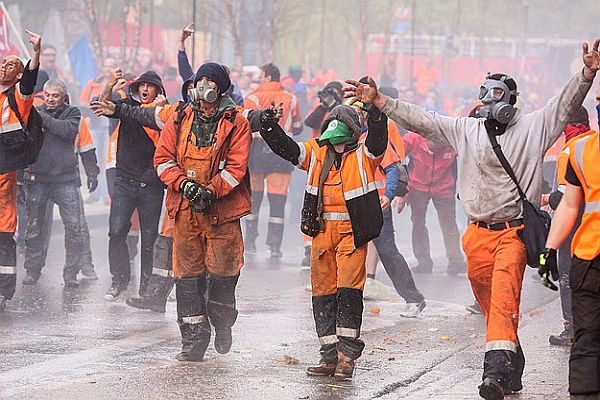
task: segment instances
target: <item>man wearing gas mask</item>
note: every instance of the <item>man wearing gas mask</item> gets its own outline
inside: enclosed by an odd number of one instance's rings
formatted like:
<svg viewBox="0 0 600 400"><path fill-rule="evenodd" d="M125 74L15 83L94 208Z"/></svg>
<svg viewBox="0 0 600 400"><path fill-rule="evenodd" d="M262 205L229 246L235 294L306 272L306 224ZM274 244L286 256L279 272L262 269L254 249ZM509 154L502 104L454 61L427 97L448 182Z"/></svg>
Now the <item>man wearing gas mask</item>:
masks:
<svg viewBox="0 0 600 400"><path fill-rule="evenodd" d="M518 190L494 153L488 133L495 135L519 182L529 201L539 208L542 188L542 162L544 154L559 137L572 115L577 111L588 92L600 65L599 38L590 50L586 42L583 46L583 70L574 75L560 93L549 101L543 109L524 115L515 107L518 93L516 82L504 74L488 75L480 89L479 97L483 104L479 112L483 118L448 117L426 112L418 106L382 95L375 86L348 80L352 86L344 89L347 97L354 96L364 103L371 103L402 126L431 140L448 144L458 153L458 193L470 223L462 240L467 259L467 271L473 291L486 317L487 341L484 362L483 382L479 387L480 396L489 400L502 400L506 394L522 390L521 381L525 360L517 334L521 285L527 257L524 245L518 234L523 228L523 211Z"/></svg>
<svg viewBox="0 0 600 400"><path fill-rule="evenodd" d="M178 322L182 337L182 351L176 358L181 361L202 361L211 338L211 324L215 329L214 349L221 354L228 353L232 344L231 329L236 320L235 289L243 262L243 246L240 218L250 213L250 196L247 179L247 168L251 142L251 130L247 119L237 112L235 104L229 96L223 95L231 85L226 69L220 64L209 62L200 67L193 79L193 87L188 93L190 99L189 104L165 123L157 148L154 163L159 177L167 186L166 206L169 217L174 218L173 241L173 272L176 287Z"/></svg>

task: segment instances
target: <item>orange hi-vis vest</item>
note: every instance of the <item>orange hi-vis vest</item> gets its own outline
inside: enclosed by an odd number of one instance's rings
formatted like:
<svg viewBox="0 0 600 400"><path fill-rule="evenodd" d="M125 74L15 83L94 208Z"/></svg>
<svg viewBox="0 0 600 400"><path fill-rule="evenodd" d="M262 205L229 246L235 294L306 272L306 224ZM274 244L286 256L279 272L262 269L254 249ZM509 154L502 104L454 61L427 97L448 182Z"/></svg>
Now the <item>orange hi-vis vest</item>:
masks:
<svg viewBox="0 0 600 400"><path fill-rule="evenodd" d="M593 260L600 255L600 134L597 132L575 142L571 147L570 163L582 186L584 193L585 207L581 223L574 236L572 243L572 253L579 258L583 260Z"/></svg>
<svg viewBox="0 0 600 400"><path fill-rule="evenodd" d="M559 187L558 189L562 192L561 187L562 185L564 187L567 183L565 175L567 169L567 165L569 161L569 157L571 152L571 146L577 141L582 138L590 135L595 133L595 130L591 130L572 138L564 144L564 148L558 155L556 158L556 182Z"/></svg>
<svg viewBox="0 0 600 400"><path fill-rule="evenodd" d="M378 185L375 179L375 173L383 157L376 157L370 153L364 143L359 142L355 150L344 153L339 171L334 171L333 165L324 184L323 197L323 208L321 218L328 220L351 220L355 244L357 248L367 243L378 236L382 222L381 208L379 206ZM320 146L316 139L311 139L306 142L299 143L300 151L298 168L308 172L305 197L305 208L311 208L302 211L316 216L318 199L319 180L326 157L328 147L324 145ZM335 194L340 189L345 205L338 204ZM332 186L339 182L338 189L328 188L328 184ZM328 194L333 196L331 203L327 199Z"/></svg>
<svg viewBox="0 0 600 400"><path fill-rule="evenodd" d="M79 130L75 142L75 150L78 154L86 152L92 150L96 148L89 126L88 118L83 117L80 119Z"/></svg>

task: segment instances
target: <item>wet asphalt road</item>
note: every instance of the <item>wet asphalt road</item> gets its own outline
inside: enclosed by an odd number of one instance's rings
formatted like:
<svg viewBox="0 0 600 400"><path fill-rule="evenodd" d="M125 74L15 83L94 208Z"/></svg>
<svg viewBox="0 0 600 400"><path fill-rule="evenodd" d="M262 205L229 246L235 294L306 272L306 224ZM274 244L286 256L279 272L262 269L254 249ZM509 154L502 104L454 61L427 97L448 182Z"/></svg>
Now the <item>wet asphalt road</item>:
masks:
<svg viewBox="0 0 600 400"><path fill-rule="evenodd" d="M406 319L399 315L404 307L402 299L366 302L362 336L366 343L365 355L358 361L354 381L347 382L310 378L304 374L305 368L318 360L318 347L310 307L309 272L299 266L303 254L302 241L295 223L287 225L283 260L272 261L263 246L255 256L248 256L238 287L239 318L234 328L234 347L228 355L218 355L210 346L204 363L180 363L173 359L180 347L174 302L168 303L166 315L130 309L122 299L111 304L101 300L110 283L107 262L107 214L103 206L95 204L88 206L95 265L100 281L84 281L79 289L64 289L60 272L64 259L62 227L56 220L48 262L38 285L24 288L20 283L24 273L20 267L17 293L4 314L0 316L0 398L5 399L249 399L478 399L476 387L480 378L484 338L484 319L469 314L463 308L473 300L465 275L451 277L444 274L445 260L440 234L432 231L432 250L436 266L433 275L415 275L417 284L428 300L428 306L418 319ZM561 321L557 296L528 277L524 281L521 337L528 360L525 376L525 390L514 399L566 399L567 349L550 348L546 337L561 330ZM397 242L410 264L415 265L410 246L409 212L396 217ZM388 284L389 280L380 266L377 277ZM137 293L137 284L131 283L128 296ZM374 304L382 309L379 314L369 313ZM428 216L436 227L435 213Z"/></svg>

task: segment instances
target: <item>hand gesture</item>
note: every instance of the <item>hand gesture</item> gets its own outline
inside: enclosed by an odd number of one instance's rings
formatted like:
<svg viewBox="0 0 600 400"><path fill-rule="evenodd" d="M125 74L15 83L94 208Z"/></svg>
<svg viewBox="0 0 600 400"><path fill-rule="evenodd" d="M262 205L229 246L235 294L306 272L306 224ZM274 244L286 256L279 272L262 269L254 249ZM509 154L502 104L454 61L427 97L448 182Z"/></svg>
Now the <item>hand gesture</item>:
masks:
<svg viewBox="0 0 600 400"><path fill-rule="evenodd" d="M372 104L377 97L379 93L375 81L370 77L368 77L368 84L364 84L354 80L346 80L347 85L348 84L352 86L348 87L343 88L345 98L353 98L353 99L350 105L357 101L359 101L365 104Z"/></svg>
<svg viewBox="0 0 600 400"><path fill-rule="evenodd" d="M404 197L402 197L396 196L392 201L392 206L396 211L399 215L402 212L406 205L406 201Z"/></svg>
<svg viewBox="0 0 600 400"><path fill-rule="evenodd" d="M121 69L119 68L115 68L110 71L109 81L113 86L117 84L119 80L123 78L123 73Z"/></svg>
<svg viewBox="0 0 600 400"><path fill-rule="evenodd" d="M380 197L380 204L382 211L386 211L390 206L391 204L391 200L387 197L385 195Z"/></svg>
<svg viewBox="0 0 600 400"><path fill-rule="evenodd" d="M116 109L116 105L111 101L102 100L98 100L92 102L90 106L91 110L93 111L95 115L100 116L106 116L108 117L114 115Z"/></svg>
<svg viewBox="0 0 600 400"><path fill-rule="evenodd" d="M588 79L593 79L596 73L600 68L600 54L599 50L600 42L600 38L595 40L595 41L591 50L589 48L589 44L586 42L583 43L582 48L583 52L582 56L584 65L584 76Z"/></svg>
<svg viewBox="0 0 600 400"><path fill-rule="evenodd" d="M283 112L283 102L276 105L274 101L272 101L270 107L263 110L260 115L260 122L264 124L277 123L281 117Z"/></svg>
<svg viewBox="0 0 600 400"><path fill-rule="evenodd" d="M558 291L558 287L551 281L557 281L559 278L557 262L557 251L554 249L546 248L539 254L539 262L537 266L540 279L543 285L548 288L554 291Z"/></svg>
<svg viewBox="0 0 600 400"><path fill-rule="evenodd" d="M167 98L162 94L158 94L154 100L153 103L153 105L158 106L164 106L169 103L168 102Z"/></svg>
<svg viewBox="0 0 600 400"><path fill-rule="evenodd" d="M34 53L40 53L41 47L41 37L40 35L28 30L25 30L25 31L29 37L29 41L32 45L32 46Z"/></svg>
<svg viewBox="0 0 600 400"><path fill-rule="evenodd" d="M189 38L194 32L194 28L193 30L194 23L190 23L190 24L183 28L181 33L180 40L181 44L183 44L187 38Z"/></svg>

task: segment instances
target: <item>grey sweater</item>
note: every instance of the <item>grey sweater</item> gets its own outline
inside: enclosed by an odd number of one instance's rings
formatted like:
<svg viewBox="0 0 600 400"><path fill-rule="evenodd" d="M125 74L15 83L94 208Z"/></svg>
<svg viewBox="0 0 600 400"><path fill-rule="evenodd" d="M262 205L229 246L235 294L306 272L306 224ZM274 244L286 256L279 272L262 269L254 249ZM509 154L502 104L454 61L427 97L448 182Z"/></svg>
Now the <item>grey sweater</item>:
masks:
<svg viewBox="0 0 600 400"><path fill-rule="evenodd" d="M24 174L29 181L49 183L60 183L73 181L80 185L79 168L78 161L74 146L75 139L78 133L81 116L80 110L76 107L64 105L56 110L50 111L43 106L37 108L42 118L42 128L44 135L44 140L42 148L35 163L28 167L29 174Z"/></svg>
<svg viewBox="0 0 600 400"><path fill-rule="evenodd" d="M522 207L516 187L500 163L492 148L482 119L463 117L448 117L425 111L420 107L394 99L388 99L381 110L400 125L429 139L450 144L458 153L458 179L457 184L459 196L468 217L471 221L482 221L491 223L511 220L522 216ZM499 143L529 201L539 206L542 189L542 165L545 152L557 140L570 118L582 103L590 88L592 83L579 72L571 78L559 95L550 99L544 108L524 115L519 110L503 134L497 138Z"/></svg>

